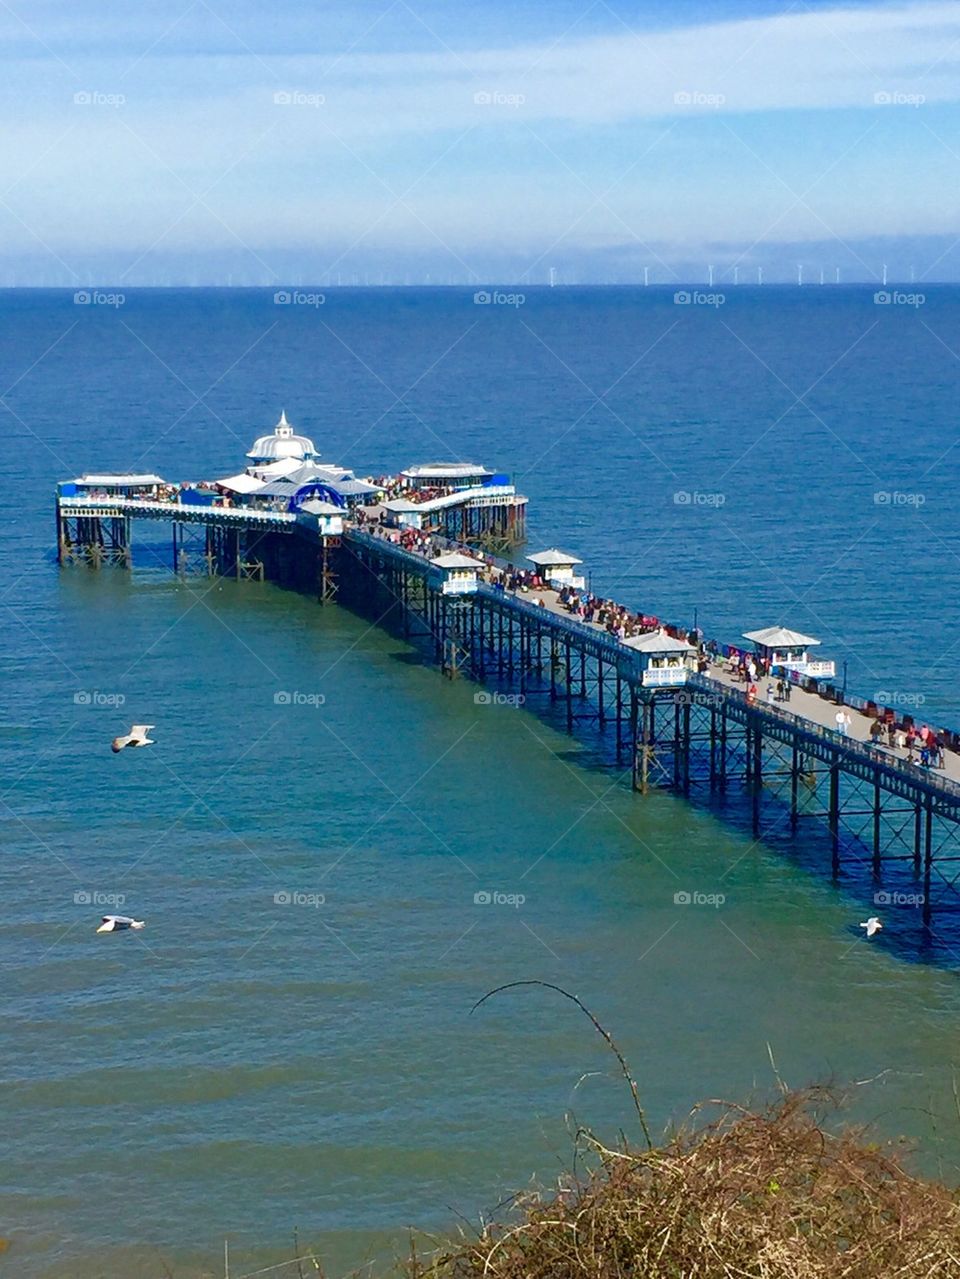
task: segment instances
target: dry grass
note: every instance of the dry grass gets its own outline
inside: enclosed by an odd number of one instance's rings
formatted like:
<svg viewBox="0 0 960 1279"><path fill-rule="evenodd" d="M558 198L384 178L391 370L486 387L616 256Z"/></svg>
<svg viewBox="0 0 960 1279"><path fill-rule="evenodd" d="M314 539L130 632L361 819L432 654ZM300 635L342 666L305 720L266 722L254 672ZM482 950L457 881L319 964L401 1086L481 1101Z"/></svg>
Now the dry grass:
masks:
<svg viewBox="0 0 960 1279"><path fill-rule="evenodd" d="M593 1173L549 1193L520 1200L514 1222L486 1229L477 1239L462 1239L427 1256L413 1255L403 1269L409 1279L756 1279L957 1279L960 1274L960 1197L946 1187L917 1180L905 1170L894 1152L867 1143L861 1130L826 1131L815 1112L816 1093L788 1094L760 1114L727 1105L715 1122L682 1132L660 1147L639 1152L607 1150L588 1139L599 1160Z"/></svg>

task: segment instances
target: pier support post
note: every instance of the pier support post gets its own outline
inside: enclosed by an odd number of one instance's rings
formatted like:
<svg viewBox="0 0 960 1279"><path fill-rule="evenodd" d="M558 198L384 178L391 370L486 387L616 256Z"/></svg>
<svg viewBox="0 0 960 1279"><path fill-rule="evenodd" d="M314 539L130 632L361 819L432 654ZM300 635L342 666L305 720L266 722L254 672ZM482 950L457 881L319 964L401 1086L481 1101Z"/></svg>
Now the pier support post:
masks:
<svg viewBox="0 0 960 1279"><path fill-rule="evenodd" d="M923 854L922 847L922 837L923 810L919 799L915 807L914 820L914 870L917 877L921 875Z"/></svg>
<svg viewBox="0 0 960 1279"><path fill-rule="evenodd" d="M932 801L928 798L925 802L925 817L923 887L923 922L925 927L930 927L932 908L931 897L932 849L932 826L933 820Z"/></svg>
<svg viewBox="0 0 960 1279"><path fill-rule="evenodd" d="M565 688L567 715L567 732L572 734L573 728L572 685L573 678L572 665L572 646L568 639L565 645Z"/></svg>
<svg viewBox="0 0 960 1279"><path fill-rule="evenodd" d="M632 743L632 790L637 791L641 790L640 765L641 755L645 754L641 740L641 734L639 728L639 700L636 687L630 686L630 739Z"/></svg>
<svg viewBox="0 0 960 1279"><path fill-rule="evenodd" d="M832 866L832 873L835 878L839 876L840 869L839 846L839 764L835 761L830 765L829 780L829 797L828 820L831 842Z"/></svg>
<svg viewBox="0 0 960 1279"><path fill-rule="evenodd" d="M881 874L882 865L881 860L882 847L881 842L881 817L882 811L881 790L878 777L875 773L874 790L873 817L873 859L872 866L874 879L878 879Z"/></svg>

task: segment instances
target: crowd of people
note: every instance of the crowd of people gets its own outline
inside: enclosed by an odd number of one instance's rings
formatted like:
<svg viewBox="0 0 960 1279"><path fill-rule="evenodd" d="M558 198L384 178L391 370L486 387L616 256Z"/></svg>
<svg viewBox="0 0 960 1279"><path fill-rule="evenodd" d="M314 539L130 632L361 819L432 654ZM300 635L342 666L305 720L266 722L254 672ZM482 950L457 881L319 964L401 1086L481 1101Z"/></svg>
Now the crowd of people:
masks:
<svg viewBox="0 0 960 1279"><path fill-rule="evenodd" d="M918 729L914 724L898 725L893 717L888 720L878 715L871 723L869 733L871 744L905 751L908 762L918 763L922 767L943 768L944 743L935 731L923 723Z"/></svg>

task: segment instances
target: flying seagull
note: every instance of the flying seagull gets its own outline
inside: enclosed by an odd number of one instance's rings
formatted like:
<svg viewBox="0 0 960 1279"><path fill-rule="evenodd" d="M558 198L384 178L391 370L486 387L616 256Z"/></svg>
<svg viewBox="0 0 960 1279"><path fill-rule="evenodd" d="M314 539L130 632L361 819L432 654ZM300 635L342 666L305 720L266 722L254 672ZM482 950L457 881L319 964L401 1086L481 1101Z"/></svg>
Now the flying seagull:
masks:
<svg viewBox="0 0 960 1279"><path fill-rule="evenodd" d="M128 734L116 737L113 741L111 748L114 753L118 753L128 746L143 747L154 743L147 735L155 726L151 725L133 725Z"/></svg>
<svg viewBox="0 0 960 1279"><path fill-rule="evenodd" d="M145 927L145 923L126 916L114 915L104 915L100 926L95 930L99 933L130 929L141 929Z"/></svg>
<svg viewBox="0 0 960 1279"><path fill-rule="evenodd" d="M866 921L860 923L860 928L865 929L867 938L871 938L884 927L878 917L872 916Z"/></svg>

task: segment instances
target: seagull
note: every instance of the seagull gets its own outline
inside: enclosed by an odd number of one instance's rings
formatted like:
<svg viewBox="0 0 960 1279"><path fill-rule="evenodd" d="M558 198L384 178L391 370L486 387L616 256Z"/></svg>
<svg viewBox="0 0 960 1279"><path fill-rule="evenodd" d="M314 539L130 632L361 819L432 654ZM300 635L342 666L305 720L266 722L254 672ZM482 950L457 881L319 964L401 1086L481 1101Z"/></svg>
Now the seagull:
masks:
<svg viewBox="0 0 960 1279"><path fill-rule="evenodd" d="M154 743L147 735L155 726L151 725L133 725L128 734L116 737L112 743L111 748L114 753L118 753L128 746L143 747Z"/></svg>
<svg viewBox="0 0 960 1279"><path fill-rule="evenodd" d="M96 931L99 933L117 931L129 929L141 929L145 927L145 923L126 916L114 915L106 915L102 917L102 922Z"/></svg>
<svg viewBox="0 0 960 1279"><path fill-rule="evenodd" d="M866 930L866 935L868 939L873 937L879 931L884 927L878 917L872 916L866 921L860 923L859 927Z"/></svg>

